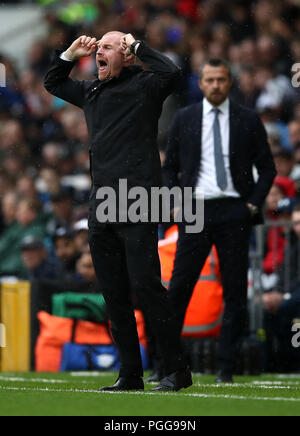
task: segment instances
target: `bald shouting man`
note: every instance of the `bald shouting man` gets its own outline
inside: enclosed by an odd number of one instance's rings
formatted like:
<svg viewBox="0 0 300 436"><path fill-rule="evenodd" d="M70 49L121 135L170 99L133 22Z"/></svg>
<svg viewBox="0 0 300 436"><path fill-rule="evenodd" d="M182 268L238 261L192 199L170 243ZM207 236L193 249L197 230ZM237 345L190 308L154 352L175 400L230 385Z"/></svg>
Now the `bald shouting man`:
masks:
<svg viewBox="0 0 300 436"><path fill-rule="evenodd" d="M167 293L161 283L161 272L158 254L158 231L157 224L141 222L135 224L124 219L129 205L120 207L117 199L116 205L119 209L118 220L99 220L98 209L102 204L98 189L105 188L112 189L117 198L126 184L126 188L141 187L149 192L152 187L161 187L161 167L157 143L158 123L164 102L177 85L181 75L181 70L163 55L149 48L146 44L120 32L109 32L99 42L94 38L83 36L77 39L64 54L58 53L45 79L45 87L52 94L83 109L86 117L91 143L91 171L93 183L89 212L89 239L94 264L107 304L112 324L112 332L119 351L121 363L120 375L115 385L101 389L107 391L144 390L143 371L135 317L130 293L136 293L151 321L163 357L166 376L155 389L159 391L177 391L192 385L191 374L182 355L179 338L174 335L174 320L167 301ZM78 58L92 56L97 51L96 58L98 70L98 81L76 81L68 77ZM135 64L136 56L147 66L146 70Z"/></svg>

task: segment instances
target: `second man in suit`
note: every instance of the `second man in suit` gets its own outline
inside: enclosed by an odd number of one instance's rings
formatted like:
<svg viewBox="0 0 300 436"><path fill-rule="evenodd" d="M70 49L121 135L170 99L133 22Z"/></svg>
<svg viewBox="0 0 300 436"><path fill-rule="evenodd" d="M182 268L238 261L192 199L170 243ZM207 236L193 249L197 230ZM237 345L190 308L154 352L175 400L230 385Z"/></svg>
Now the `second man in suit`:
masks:
<svg viewBox="0 0 300 436"><path fill-rule="evenodd" d="M202 103L183 109L177 113L170 133L164 171L165 181L169 188L176 186L194 188L194 202L204 194L205 215L203 232L195 234L186 233L185 224L180 225L180 234L174 270L169 292L170 301L177 316L177 334L180 335L188 305L199 276L213 245L218 249L224 292L225 308L218 360L218 382L232 382L236 357L243 335L247 317L247 287L249 256L249 244L252 226L263 222L262 208L276 175L276 171L264 127L256 113L235 104L229 97L232 84L232 76L229 65L221 59L212 59L205 63L201 71L199 84L205 96ZM256 166L259 176L258 180L254 181L253 170Z"/></svg>

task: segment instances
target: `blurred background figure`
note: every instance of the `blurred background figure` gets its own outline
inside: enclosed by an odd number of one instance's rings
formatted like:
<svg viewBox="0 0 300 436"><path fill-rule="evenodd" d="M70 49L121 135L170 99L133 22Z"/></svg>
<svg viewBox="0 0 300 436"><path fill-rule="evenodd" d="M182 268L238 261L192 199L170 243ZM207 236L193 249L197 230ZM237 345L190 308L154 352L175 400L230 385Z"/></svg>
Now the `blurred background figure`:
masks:
<svg viewBox="0 0 300 436"><path fill-rule="evenodd" d="M263 264L263 268L266 275L270 275L277 271L282 264L284 257L284 252L286 245L286 240L283 227L280 223L290 220L291 210L289 214L287 208L280 207L280 203L285 199L289 199L291 200L296 199L297 191L296 185L289 177L277 176L266 200L266 217L269 223L275 225L270 227L266 235L266 250ZM276 223L280 225L277 226Z"/></svg>
<svg viewBox="0 0 300 436"><path fill-rule="evenodd" d="M60 189L58 193L53 193L50 198L51 200L53 210L56 221L56 227L67 227L71 226L73 214L72 193L69 189Z"/></svg>
<svg viewBox="0 0 300 436"><path fill-rule="evenodd" d="M277 273L276 279L276 283L273 288L265 292L263 296L263 301L265 312L265 327L267 335L268 357L269 355L267 370L278 372L293 372L299 370L300 362L300 352L291 346L292 337L291 326L299 320L300 306L300 277L299 273L300 251L300 203L292 206L293 202L290 207L293 227L289 231L288 239L290 243L285 249L283 262ZM284 265L289 265L290 275L287 277Z"/></svg>
<svg viewBox="0 0 300 436"><path fill-rule="evenodd" d="M77 246L75 242L74 236L74 232L67 228L59 228L56 232L54 237L54 241L55 253L57 257L60 261L63 268L63 275L66 277L74 277L76 273L76 268L77 262L81 256L80 251Z"/></svg>
<svg viewBox="0 0 300 436"><path fill-rule="evenodd" d="M15 223L17 213L18 197L16 192L12 191L3 195L2 200L2 211L3 229L7 229L12 225Z"/></svg>
<svg viewBox="0 0 300 436"><path fill-rule="evenodd" d="M58 280L62 278L62 269L57 259L51 258L45 247L43 240L32 236L28 236L22 241L21 246L22 258L26 271L23 278L31 281L41 279Z"/></svg>
<svg viewBox="0 0 300 436"><path fill-rule="evenodd" d="M86 250L89 245L88 242L88 221L87 219L83 219L79 221L74 225L74 233L75 243L78 250L78 251L85 250Z"/></svg>
<svg viewBox="0 0 300 436"><path fill-rule="evenodd" d="M3 233L0 239L0 275L11 275L19 277L24 271L24 266L21 257L21 243L26 236L34 236L42 239L46 238L46 231L48 216L41 211L41 205L38 200L30 198L24 198L17 202L15 214L10 214L11 219L15 216L14 220L11 224Z"/></svg>
<svg viewBox="0 0 300 436"><path fill-rule="evenodd" d="M90 253L86 252L87 253L83 253L77 263L77 272L80 278L85 281L88 282L97 282L96 274L95 271L91 255Z"/></svg>

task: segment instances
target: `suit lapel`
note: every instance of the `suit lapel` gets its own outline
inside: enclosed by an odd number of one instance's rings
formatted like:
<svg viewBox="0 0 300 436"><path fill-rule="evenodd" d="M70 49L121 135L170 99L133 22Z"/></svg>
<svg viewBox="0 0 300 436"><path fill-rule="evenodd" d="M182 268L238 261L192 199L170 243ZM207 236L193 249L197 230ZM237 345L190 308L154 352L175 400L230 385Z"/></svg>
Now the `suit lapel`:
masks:
<svg viewBox="0 0 300 436"><path fill-rule="evenodd" d="M192 174L194 178L192 186L196 186L200 170L202 158L202 142L203 120L203 102L202 102L194 108L194 116L190 118L192 119L191 128L191 139L192 139L191 143L193 146L193 154L191 155L193 160L192 164L193 168Z"/></svg>
<svg viewBox="0 0 300 436"><path fill-rule="evenodd" d="M238 136L239 132L240 120L240 116L239 112L238 107L235 103L230 100L230 156L231 168L234 168L233 161L236 157L236 153L238 153L237 146L239 142Z"/></svg>
<svg viewBox="0 0 300 436"><path fill-rule="evenodd" d="M196 117L195 124L195 130L197 133L198 140L199 141L195 142L199 144L199 159L201 162L202 154L202 141L203 121L203 102L201 102L195 112Z"/></svg>

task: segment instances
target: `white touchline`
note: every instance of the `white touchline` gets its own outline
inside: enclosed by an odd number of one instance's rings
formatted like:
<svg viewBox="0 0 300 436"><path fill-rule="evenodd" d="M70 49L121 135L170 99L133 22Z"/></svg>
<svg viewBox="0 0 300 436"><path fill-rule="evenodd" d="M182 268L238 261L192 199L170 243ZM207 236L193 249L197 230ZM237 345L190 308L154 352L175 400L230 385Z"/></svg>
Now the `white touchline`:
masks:
<svg viewBox="0 0 300 436"><path fill-rule="evenodd" d="M300 381L254 381L249 384L256 385L264 385L269 386L267 385L274 386L296 386L300 385Z"/></svg>
<svg viewBox="0 0 300 436"><path fill-rule="evenodd" d="M88 393L100 395L133 395L146 396L144 395L159 396L166 397L166 396L189 397L203 399L213 398L215 399L238 400L266 401L287 402L300 402L300 398L268 397L254 397L231 395L216 395L212 394L182 393L153 393L149 392L144 393L138 392L106 392L104 393L97 390L64 389L38 388L28 388L6 387L0 386L0 391L34 392L57 393L73 393L88 394Z"/></svg>
<svg viewBox="0 0 300 436"><path fill-rule="evenodd" d="M30 382L38 383L38 382L42 383L59 384L66 384L70 383L75 384L87 384L92 382L91 380L87 381L84 381L76 379L70 379L66 380L56 379L34 378L25 378L14 376L16 377L8 376L0 376L0 381L15 382L27 383ZM109 374L110 373L99 373L98 372L97 377L101 377L113 375L113 373ZM76 376L74 374L69 374L73 377L74 377ZM96 377L96 375L93 375L89 377ZM78 375L76 377L80 377L82 376Z"/></svg>
<svg viewBox="0 0 300 436"><path fill-rule="evenodd" d="M275 378L282 379L299 379L300 381L300 375L298 374L278 374L274 375Z"/></svg>
<svg viewBox="0 0 300 436"><path fill-rule="evenodd" d="M300 382L292 381L288 381L284 382L280 381L255 381L247 383L239 383L222 385L218 384L199 383L195 383L194 386L201 388L216 388L225 389L245 387L255 389L275 389L288 390L293 388L291 387L300 385ZM0 376L0 381L13 382L23 383L62 384L70 384L68 383L77 384L88 384L94 382L94 380L84 381L76 379L76 380L47 379L45 378L29 378L6 376ZM113 373L91 373L90 377L102 376L113 375ZM71 374L74 378L75 374L76 373ZM80 372L76 376L79 377ZM85 373L81 373L82 377Z"/></svg>
<svg viewBox="0 0 300 436"><path fill-rule="evenodd" d="M292 389L292 386L288 386L288 382L287 384L278 386L279 385L270 385L262 383L256 384L248 383L242 384L244 383L226 384L227 385L219 384L203 384L195 383L194 385L195 387L204 388L212 388L210 387L223 389L236 388L241 388L241 387L245 388L258 389L272 389L276 390L277 389L282 389L280 390L288 389L286 390Z"/></svg>
<svg viewBox="0 0 300 436"><path fill-rule="evenodd" d="M72 372L68 374L72 377L91 377L89 378L96 377L100 377L113 376L116 374L113 372Z"/></svg>
<svg viewBox="0 0 300 436"><path fill-rule="evenodd" d="M0 376L0 381L10 382L27 383L38 383L47 384L45 383L54 384L67 384L71 383L82 384L86 384L89 382L88 381L68 380L51 379L35 378L28 378L14 377Z"/></svg>

